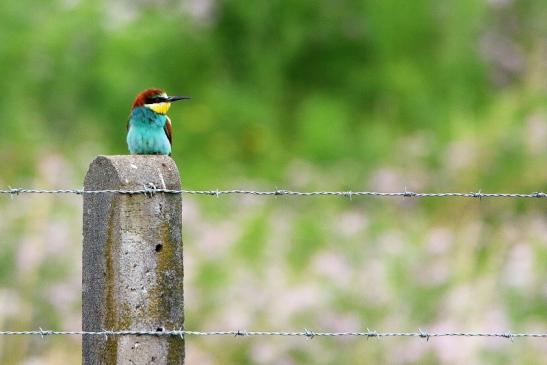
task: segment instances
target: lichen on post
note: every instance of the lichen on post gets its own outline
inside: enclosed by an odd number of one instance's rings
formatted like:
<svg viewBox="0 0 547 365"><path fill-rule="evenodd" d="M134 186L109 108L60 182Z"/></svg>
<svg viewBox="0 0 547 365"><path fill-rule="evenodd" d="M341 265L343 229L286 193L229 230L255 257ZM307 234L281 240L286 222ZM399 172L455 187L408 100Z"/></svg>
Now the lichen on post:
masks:
<svg viewBox="0 0 547 365"><path fill-rule="evenodd" d="M184 320L183 305L183 248L181 235L182 221L182 198L180 194L154 192L148 194L128 194L114 193L84 194L83 215L83 261L82 326L84 331L125 330L141 331L182 329ZM180 178L176 164L168 156L99 156L91 164L85 179L84 191L107 190L141 190L152 187L176 190L181 190ZM184 339L176 336L83 336L82 364L184 364Z"/></svg>

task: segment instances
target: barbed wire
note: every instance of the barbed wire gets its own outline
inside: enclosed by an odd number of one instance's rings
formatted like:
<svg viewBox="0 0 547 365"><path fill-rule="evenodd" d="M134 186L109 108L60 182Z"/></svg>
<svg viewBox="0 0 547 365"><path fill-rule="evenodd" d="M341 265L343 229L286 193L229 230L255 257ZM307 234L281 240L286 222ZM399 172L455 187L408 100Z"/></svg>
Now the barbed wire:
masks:
<svg viewBox="0 0 547 365"><path fill-rule="evenodd" d="M368 330L360 332L317 332L307 329L300 331L254 331L240 330L218 331L199 331L177 330L124 330L116 331L112 330L92 331L57 331L40 329L36 331L0 331L0 336L20 336L31 335L44 337L47 336L71 335L92 336L175 336L179 337L192 336L222 336L245 337L273 336L288 337L305 337L309 339L316 337L355 337L374 338L397 337L416 337L428 340L435 337L489 337L510 339L526 337L529 338L547 338L547 333L523 333L501 332L430 332L419 329L417 332L380 332Z"/></svg>
<svg viewBox="0 0 547 365"><path fill-rule="evenodd" d="M244 190L240 189L224 190L175 190L171 189L157 188L152 185L148 185L141 189L130 190L124 189L88 190L80 189L57 189L53 190L41 189L12 188L0 190L0 194L8 194L12 196L16 196L22 194L74 194L78 195L91 194L103 194L114 193L131 195L138 194L152 195L157 193L199 195L211 196L232 195L277 196L294 196L298 197L321 196L334 196L350 198L363 196L417 198L476 198L480 199L487 198L547 198L547 193L542 192L526 193L484 193L480 191L467 193L457 192L423 193L414 192L405 190L401 192L352 191L297 191L278 189L267 191Z"/></svg>

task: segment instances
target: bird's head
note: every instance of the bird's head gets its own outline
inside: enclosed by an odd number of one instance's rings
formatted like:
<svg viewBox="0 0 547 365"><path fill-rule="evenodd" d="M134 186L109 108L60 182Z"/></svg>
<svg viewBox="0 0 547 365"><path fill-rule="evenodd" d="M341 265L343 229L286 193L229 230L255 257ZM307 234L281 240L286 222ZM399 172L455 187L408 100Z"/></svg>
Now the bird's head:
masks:
<svg viewBox="0 0 547 365"><path fill-rule="evenodd" d="M132 108L145 107L159 114L166 114L169 109L172 102L192 98L187 96L168 96L163 90L159 89L151 88L153 89L147 89L138 94L133 103Z"/></svg>

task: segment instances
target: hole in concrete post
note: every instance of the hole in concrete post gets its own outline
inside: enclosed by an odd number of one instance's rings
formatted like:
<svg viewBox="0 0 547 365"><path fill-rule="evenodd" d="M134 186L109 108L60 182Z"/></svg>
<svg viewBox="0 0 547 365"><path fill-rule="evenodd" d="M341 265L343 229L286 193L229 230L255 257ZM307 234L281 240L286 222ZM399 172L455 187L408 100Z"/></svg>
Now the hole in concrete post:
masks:
<svg viewBox="0 0 547 365"><path fill-rule="evenodd" d="M162 244L157 244L155 247L155 251L158 252L160 252L162 250L163 246Z"/></svg>
<svg viewBox="0 0 547 365"><path fill-rule="evenodd" d="M164 330L164 328L160 327L159 326L156 330L156 332L163 332Z"/></svg>

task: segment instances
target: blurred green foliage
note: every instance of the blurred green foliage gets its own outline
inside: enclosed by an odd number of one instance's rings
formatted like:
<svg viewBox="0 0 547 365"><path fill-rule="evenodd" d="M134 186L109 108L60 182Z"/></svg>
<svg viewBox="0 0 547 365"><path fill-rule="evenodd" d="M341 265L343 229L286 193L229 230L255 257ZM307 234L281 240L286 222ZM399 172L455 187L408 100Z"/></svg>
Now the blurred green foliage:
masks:
<svg viewBox="0 0 547 365"><path fill-rule="evenodd" d="M349 159L358 161L360 175L392 158L392 149L399 136L420 131L428 134L438 147L466 131L477 134L502 95L513 88L526 88L524 75L512 75L511 88L498 88L488 81L489 66L480 53L482 35L498 31L496 22L506 13L509 30L531 52L538 52L540 35L544 32L545 5L538 1L522 1L500 10L481 1L467 0L456 3L431 1L277 1L261 2L192 0L126 3L122 1L42 1L6 2L0 5L2 88L0 116L3 122L1 141L2 168L11 182L21 171L8 168L15 162L29 175L33 161L49 148L69 153L77 147L88 147L87 153L125 153L125 122L134 94L147 87L159 86L173 93L191 94L195 99L172 109L175 131L175 158L182 161L193 183L211 182L211 171L223 165L223 176L238 176L241 171L276 180L287 161L296 157L326 165ZM523 113L538 104L540 96L530 89L531 96L508 112ZM186 8L209 4L200 16L193 16ZM436 149L432 148L431 163L435 163ZM505 117L510 123L518 114ZM525 57L510 54L503 57Z"/></svg>
<svg viewBox="0 0 547 365"><path fill-rule="evenodd" d="M264 187L318 189L454 191L527 192L547 190L546 148L547 142L547 65L547 2L541 0L443 1L424 0L256 1L235 0L141 1L18 0L0 2L0 186L80 187L88 163L98 154L124 154L126 121L133 98L142 88L161 87L174 94L192 95L193 100L174 104L169 113L174 125L174 154L187 188ZM544 330L547 319L545 289L545 204L541 201L481 203L428 201L400 202L317 200L302 202L280 199L256 204L214 200L185 207L190 225L185 234L190 267L188 322L193 329L211 329L240 308L266 330L286 321L276 319L276 299L257 292L267 283L285 283L271 290L288 291L285 301L309 291L320 304L301 313L286 315L290 324L340 323L383 330L415 330L414 325L440 323L442 330L484 330L472 326L488 314L505 316L505 326L521 330ZM22 329L61 325L66 308L53 300L54 294L36 289L68 281L79 272L77 247L63 248L61 256L51 248L31 268L21 269L28 245L73 239L79 241L78 206L57 200L32 202L30 198L20 207L13 202L0 202L5 217L0 232L0 278L0 300L16 293L22 309L15 320L0 319L0 329ZM191 339L195 363L357 363L359 358L378 363L499 363L511 355L519 363L536 364L545 352L532 343L503 349L466 347L468 358L450 354L446 346L418 352L409 345L405 356L392 353L402 342L367 345L365 355L354 342L273 343L284 351L268 360L272 347L252 341L229 348L211 339ZM45 352L49 363L69 363L80 356L51 340L48 352L28 338L7 345L0 342L0 362L16 364ZM532 275L514 288L501 269L514 262L530 262ZM445 269L451 274L439 282L429 282L422 274L431 269L434 276ZM343 272L351 283L332 280L336 267ZM438 236L454 245L449 248L435 246ZM454 305L474 300L468 312ZM256 294L256 302L234 305ZM69 304L77 317L78 302ZM208 236L219 229L224 237ZM199 248L207 242L214 250Z"/></svg>

